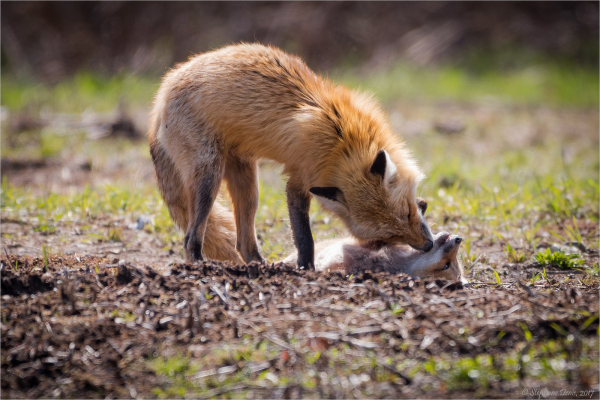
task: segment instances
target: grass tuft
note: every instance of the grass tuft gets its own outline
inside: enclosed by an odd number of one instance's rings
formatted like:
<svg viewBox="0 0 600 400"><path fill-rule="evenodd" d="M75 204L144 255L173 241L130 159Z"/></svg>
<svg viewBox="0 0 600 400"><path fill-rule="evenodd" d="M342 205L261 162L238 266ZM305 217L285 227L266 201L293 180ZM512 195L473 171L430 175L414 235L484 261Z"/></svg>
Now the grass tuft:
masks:
<svg viewBox="0 0 600 400"><path fill-rule="evenodd" d="M550 248L548 248L543 251L538 252L535 256L536 261L543 266L553 266L563 270L576 269L580 269L585 261L577 254L566 254L562 251L558 251L552 252Z"/></svg>

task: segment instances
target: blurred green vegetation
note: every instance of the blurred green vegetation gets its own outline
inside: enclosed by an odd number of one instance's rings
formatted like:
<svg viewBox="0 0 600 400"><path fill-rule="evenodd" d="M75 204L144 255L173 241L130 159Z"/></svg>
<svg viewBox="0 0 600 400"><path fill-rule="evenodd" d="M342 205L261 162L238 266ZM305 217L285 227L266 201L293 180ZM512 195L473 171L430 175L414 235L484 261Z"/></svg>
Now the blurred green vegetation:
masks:
<svg viewBox="0 0 600 400"><path fill-rule="evenodd" d="M331 76L353 88L372 91L379 100L386 103L396 100L441 100L467 102L495 101L505 104L583 107L597 107L599 103L599 72L597 66L583 66L572 61L547 59L540 57L520 56L518 51L512 58L508 53L504 56L488 54L468 57L457 63L450 63L440 66L419 66L400 61L385 69L367 71L362 73L355 71L338 71Z"/></svg>
<svg viewBox="0 0 600 400"><path fill-rule="evenodd" d="M388 383L394 380L394 375L390 370L401 371L410 378L422 380L421 389L439 391L470 390L478 397L485 397L491 387L498 387L498 382L504 382L509 387L524 379L537 384L568 380L576 372L581 376L586 376L586 371L593 368L598 348L598 342L592 338L581 339L582 350L575 361L569 354L574 342L573 335L562 336L539 343L532 340L531 333L525 325L525 339L516 344L512 351L491 351L478 355L452 354L431 355L426 359L411 357L400 351L392 357L386 357L384 361L388 368L384 368L377 360L377 352L370 350L358 352L345 343L339 343L323 351L306 349L302 354L303 360L291 376L276 370L266 370L252 374L249 368L240 368L231 373L221 375L216 372L219 367L237 366L242 362L258 363L265 360L281 357L277 348L262 339L255 339L250 347L250 337L244 337L239 342L226 343L220 348L213 348L200 357L193 359L178 354L167 358L159 357L152 359L146 364L161 377L160 384L153 389L153 393L160 398L207 396L214 393L215 389L241 384L239 393L222 393L223 398L239 398L249 390L245 385L267 389L284 388L291 384L300 385L310 393L318 386L323 390L346 394L349 388L336 378L353 376L360 384L352 388L352 392L366 398L373 397L373 383ZM495 342L491 343L490 348L494 348L507 332L502 331ZM194 374L203 370L207 377L195 379ZM326 384L319 377L319 371L325 370ZM294 337L291 344L303 344ZM592 316L588 320L595 320L598 316Z"/></svg>
<svg viewBox="0 0 600 400"><path fill-rule="evenodd" d="M581 107L597 107L599 103L599 75L597 66L580 64L570 59L552 59L522 50L515 49L491 53L473 52L458 61L439 65L422 67L403 61L399 61L386 68L358 69L346 63L343 67L331 71L327 74L338 83L373 92L380 102L389 103L397 100L450 101L471 102L494 101L506 104L514 104ZM30 80L24 81L8 74L2 74L1 91L1 104L10 111L31 110L42 110L69 113L77 113L86 111L107 112L115 109L121 100L128 105L149 108L160 83L160 77L144 75L132 75L123 73L110 77L88 72L80 72L72 78L62 81L55 85L49 85Z"/></svg>
<svg viewBox="0 0 600 400"><path fill-rule="evenodd" d="M113 111L120 102L131 105L149 108L160 83L160 79L141 76L122 74L108 77L87 72L80 72L72 78L64 80L55 85L49 85L31 80L18 79L13 76L2 75L1 88L1 104L10 111L32 110L67 113L81 113L87 110L98 112L106 112Z"/></svg>

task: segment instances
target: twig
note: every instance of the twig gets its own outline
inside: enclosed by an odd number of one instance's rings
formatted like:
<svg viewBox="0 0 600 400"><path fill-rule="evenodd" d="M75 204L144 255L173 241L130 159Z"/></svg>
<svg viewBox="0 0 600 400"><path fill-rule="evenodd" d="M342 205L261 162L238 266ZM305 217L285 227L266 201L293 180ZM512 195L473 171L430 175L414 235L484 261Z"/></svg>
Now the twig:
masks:
<svg viewBox="0 0 600 400"><path fill-rule="evenodd" d="M376 334L381 332L382 331L381 327L365 327L361 328L358 328L346 333L348 335L352 335L352 336L356 335L369 334Z"/></svg>
<svg viewBox="0 0 600 400"><path fill-rule="evenodd" d="M263 371L271 367L272 365L273 364L269 361L266 361L258 363L253 363L249 365L246 366L246 367L250 373L254 373ZM275 360L279 359L282 356L278 356Z"/></svg>
<svg viewBox="0 0 600 400"><path fill-rule="evenodd" d="M315 306L322 306L329 301L330 303L333 298L333 296L330 296L325 298L321 300L320 300L315 303Z"/></svg>
<svg viewBox="0 0 600 400"><path fill-rule="evenodd" d="M199 299L200 297L200 303L203 308L206 302L206 297L203 286L201 284L200 286L200 294Z"/></svg>
<svg viewBox="0 0 600 400"><path fill-rule="evenodd" d="M99 279L97 274L94 274L95 279L98 286L101 290L104 289L105 286L101 283Z"/></svg>
<svg viewBox="0 0 600 400"><path fill-rule="evenodd" d="M264 334L261 336L279 346L291 351L294 351L294 348L286 342L283 340L276 337L271 337L267 335Z"/></svg>
<svg viewBox="0 0 600 400"><path fill-rule="evenodd" d="M262 333L262 331L257 326L246 320L240 320L237 322L247 326L251 327L252 329L258 333Z"/></svg>
<svg viewBox="0 0 600 400"><path fill-rule="evenodd" d="M585 274L585 271L581 270L576 270L558 271L548 270L547 269L546 274L576 274L580 275L581 274Z"/></svg>
<svg viewBox="0 0 600 400"><path fill-rule="evenodd" d="M381 297L382 297L388 309L392 310L392 306L390 296L385 293L379 286L380 285L374 285L378 292L380 296Z"/></svg>
<svg viewBox="0 0 600 400"><path fill-rule="evenodd" d="M15 268L11 261L7 252L6 247L4 247L4 251L6 255L7 260L13 270L15 270Z"/></svg>
<svg viewBox="0 0 600 400"><path fill-rule="evenodd" d="M384 363L384 362L380 360L376 360L378 366L379 366L395 374L405 381L405 385L410 385L413 381L408 377L393 367Z"/></svg>
<svg viewBox="0 0 600 400"><path fill-rule="evenodd" d="M219 368L215 368L207 370L201 371L188 378L192 380L193 380L205 378L210 376L217 375L229 374L237 371L239 366L235 365L231 365L233 366L227 366Z"/></svg>
<svg viewBox="0 0 600 400"><path fill-rule="evenodd" d="M184 326L185 329L189 329L192 333L193 335L194 318L193 314L194 314L192 305L190 300L187 305L188 307L188 313L189 311L188 317Z"/></svg>
<svg viewBox="0 0 600 400"><path fill-rule="evenodd" d="M227 309L228 305L228 300L226 297L217 286L216 284L211 284L210 286L211 288L218 296Z"/></svg>
<svg viewBox="0 0 600 400"><path fill-rule="evenodd" d="M455 298L443 298L446 300L452 302L466 301L489 297L489 295L480 295L478 296L467 297ZM437 304L441 302L441 301L433 299L431 301L430 299L430 304Z"/></svg>
<svg viewBox="0 0 600 400"><path fill-rule="evenodd" d="M217 388L207 392L201 397L198 398L202 399L206 399L223 394L229 392L234 391L241 390L247 387L247 385L243 384L237 384L230 386L221 388Z"/></svg>
<svg viewBox="0 0 600 400"><path fill-rule="evenodd" d="M479 261L479 259L483 257L484 255L485 257L485 253L483 253L479 255L471 265L467 268L466 267L466 271L468 269L469 270L476 265Z"/></svg>
<svg viewBox="0 0 600 400"><path fill-rule="evenodd" d="M468 283L471 285L477 285L494 286L498 286L498 283L480 282L474 282L472 281ZM503 283L501 283L500 286L505 287L509 287L513 285L514 285L515 281L511 281L513 282Z"/></svg>
<svg viewBox="0 0 600 400"><path fill-rule="evenodd" d="M265 290L265 288L252 280L249 280L248 283L256 288L261 292L264 292Z"/></svg>
<svg viewBox="0 0 600 400"><path fill-rule="evenodd" d="M117 297L124 293L133 285L133 281L131 282L117 292L116 295Z"/></svg>
<svg viewBox="0 0 600 400"><path fill-rule="evenodd" d="M526 285L519 281L518 283L519 287L520 287L525 290L530 297L535 297L535 293Z"/></svg>
<svg viewBox="0 0 600 400"><path fill-rule="evenodd" d="M351 344L357 347L368 349L373 349L379 347L376 343L372 342L365 341L360 339L356 339L348 336L342 336L341 335L340 340Z"/></svg>
<svg viewBox="0 0 600 400"><path fill-rule="evenodd" d="M233 335L235 339L239 338L239 333L238 322L237 318L232 318L233 322L232 320L233 331Z"/></svg>
<svg viewBox="0 0 600 400"><path fill-rule="evenodd" d="M447 305L454 311L458 312L459 310L453 303L450 299L447 299L439 296L435 296L439 300L433 299L432 298L429 302L430 304L434 304L443 303Z"/></svg>
<svg viewBox="0 0 600 400"><path fill-rule="evenodd" d="M522 307L521 306L519 303L508 310L503 312L497 313L498 314L494 317L501 317L509 315L518 310Z"/></svg>
<svg viewBox="0 0 600 400"><path fill-rule="evenodd" d="M197 326L197 330L200 334L204 332L204 327L202 321L202 317L200 312L201 306L199 306L198 296L196 295L192 295L194 298L193 303L190 305L193 306L193 311L195 311L196 315L194 319L195 325ZM201 287L201 300L205 299L204 298L203 291Z"/></svg>

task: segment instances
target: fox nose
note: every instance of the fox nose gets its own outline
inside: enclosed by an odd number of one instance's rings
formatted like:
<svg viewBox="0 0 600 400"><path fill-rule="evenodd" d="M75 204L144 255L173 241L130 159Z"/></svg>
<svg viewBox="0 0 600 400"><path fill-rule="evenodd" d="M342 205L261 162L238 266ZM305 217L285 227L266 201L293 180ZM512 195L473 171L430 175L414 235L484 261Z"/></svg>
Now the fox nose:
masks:
<svg viewBox="0 0 600 400"><path fill-rule="evenodd" d="M458 244L462 242L462 237L458 237L455 239L455 243Z"/></svg>
<svg viewBox="0 0 600 400"><path fill-rule="evenodd" d="M423 249L424 252L429 252L433 247L433 242L430 240L428 240L424 246Z"/></svg>

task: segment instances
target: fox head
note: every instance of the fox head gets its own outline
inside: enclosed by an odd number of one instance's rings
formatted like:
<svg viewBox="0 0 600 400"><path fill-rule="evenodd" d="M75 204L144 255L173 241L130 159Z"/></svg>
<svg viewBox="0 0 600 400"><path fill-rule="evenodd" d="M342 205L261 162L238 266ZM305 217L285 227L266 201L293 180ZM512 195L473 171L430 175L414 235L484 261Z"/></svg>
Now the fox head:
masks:
<svg viewBox="0 0 600 400"><path fill-rule="evenodd" d="M434 236L433 248L429 252L418 255L411 266L410 274L422 278L429 277L450 280L460 280L464 283L468 282L463 276L463 270L457 256L462 238L456 235L451 235L446 232L440 232Z"/></svg>
<svg viewBox="0 0 600 400"><path fill-rule="evenodd" d="M424 218L427 203L416 196L416 186L421 175L409 159L405 165L398 166L394 163L387 151L381 149L368 165L354 164L354 168L347 168L347 165L340 165L340 169L334 179L336 186L316 187L310 188L310 192L317 198L324 208L333 212L341 218L353 236L362 241L380 241L390 244L407 244L418 250L429 251L433 246L432 234Z"/></svg>

